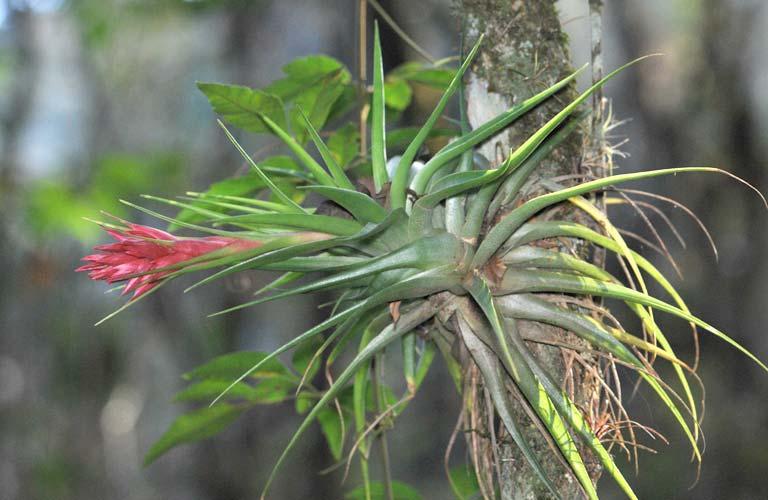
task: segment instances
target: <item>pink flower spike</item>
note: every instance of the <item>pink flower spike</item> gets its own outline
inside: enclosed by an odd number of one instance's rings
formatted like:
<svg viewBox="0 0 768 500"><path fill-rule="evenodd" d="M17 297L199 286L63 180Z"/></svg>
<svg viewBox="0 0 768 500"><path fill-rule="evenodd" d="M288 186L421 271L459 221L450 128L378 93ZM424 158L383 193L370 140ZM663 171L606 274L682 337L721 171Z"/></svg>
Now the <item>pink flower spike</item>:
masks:
<svg viewBox="0 0 768 500"><path fill-rule="evenodd" d="M148 292L158 285L172 271L153 271L185 262L218 250L227 249L236 252L252 249L261 246L261 242L228 237L181 238L155 228L130 223L127 229L120 230L112 228L105 229L117 242L95 246L96 253L85 256L82 260L87 263L76 269L77 272L88 272L91 280L100 280L110 283L128 281L123 290L123 294L134 292L132 300ZM141 273L152 273L136 276Z"/></svg>

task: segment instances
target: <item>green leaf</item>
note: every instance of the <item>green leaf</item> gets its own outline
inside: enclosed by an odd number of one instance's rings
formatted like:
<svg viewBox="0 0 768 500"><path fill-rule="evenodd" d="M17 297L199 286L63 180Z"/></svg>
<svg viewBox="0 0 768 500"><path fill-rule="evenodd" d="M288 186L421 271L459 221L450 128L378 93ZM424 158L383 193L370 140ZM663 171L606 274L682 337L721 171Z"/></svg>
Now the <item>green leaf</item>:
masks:
<svg viewBox="0 0 768 500"><path fill-rule="evenodd" d="M369 259L360 265L353 266L347 270L267 297L248 302L248 306L255 305L282 298L323 290L353 285L365 277L380 275L388 270L408 268L429 270L436 266L453 267L463 251L460 241L444 232L436 235L419 239L396 250L380 256Z"/></svg>
<svg viewBox="0 0 768 500"><path fill-rule="evenodd" d="M371 130L371 153L372 167L375 189L378 194L382 188L389 180L386 166L387 160L385 146L386 141L385 118L385 91L383 77L383 67L382 54L378 23L374 22L373 78L373 92L371 110L372 125Z"/></svg>
<svg viewBox="0 0 768 500"><path fill-rule="evenodd" d="M196 410L180 416L173 422L169 428L150 449L144 460L144 466L149 465L166 452L176 446L181 444L199 441L217 434L229 425L244 411L243 407L223 403L212 407L208 407Z"/></svg>
<svg viewBox="0 0 768 500"><path fill-rule="evenodd" d="M250 351L238 351L220 356L184 374L184 379L190 381L208 379L234 379L253 366L259 363L259 369L249 373L252 378L284 377L291 374L279 360L272 358L264 362L269 353Z"/></svg>
<svg viewBox="0 0 768 500"><path fill-rule="evenodd" d="M318 421L321 427L322 432L325 437L334 460L339 461L342 457L344 437L344 429L345 425L342 420L335 406L330 406L323 409L317 416Z"/></svg>
<svg viewBox="0 0 768 500"><path fill-rule="evenodd" d="M291 111L291 122L296 133L297 139L302 144L306 142L309 130L305 128L306 123L303 115L305 111L310 122L316 129L323 129L336 101L341 97L349 82L349 75L338 72L324 80L316 92L303 94L296 102L296 106Z"/></svg>
<svg viewBox="0 0 768 500"><path fill-rule="evenodd" d="M366 499L365 488L361 486L351 491L344 496L344 500L387 500L385 483L379 482L370 482L370 499ZM416 489L404 483L397 481L392 481L391 486L392 486L393 496L392 500L422 500L423 498Z"/></svg>
<svg viewBox="0 0 768 500"><path fill-rule="evenodd" d="M261 90L240 86L215 83L198 82L197 86L207 97L214 111L221 116L228 122L250 132L269 132L261 117L266 116L282 126L285 127L285 119L283 103L277 96Z"/></svg>
<svg viewBox="0 0 768 500"><path fill-rule="evenodd" d="M190 401L197 402L204 402L208 403L225 389L229 382L224 380L206 379L193 384L176 394L173 401L182 402ZM257 393L253 387L245 383L239 383L230 390L227 395L227 400L235 400L242 399L253 403L257 398Z"/></svg>
<svg viewBox="0 0 768 500"><path fill-rule="evenodd" d="M472 200L467 210L466 222L462 230L462 237L468 240L476 240L485 220L493 220L502 204L507 204L516 196L531 174L543 160L567 138L577 128L588 113L579 113L574 116L556 132L546 139L543 144L539 147L508 176L504 179L496 182L500 185L490 193L492 199L484 198L479 196Z"/></svg>
<svg viewBox="0 0 768 500"><path fill-rule="evenodd" d="M275 95L287 102L293 101L310 91L324 85L327 75L340 74L350 75L342 63L331 57L324 55L312 55L293 60L282 68L287 77L275 81L263 89L264 91ZM302 102L302 107L306 108Z"/></svg>
<svg viewBox="0 0 768 500"><path fill-rule="evenodd" d="M411 144L421 129L420 127L404 127L400 128L387 130L386 140L387 150L390 152L402 152ZM434 139L449 139L459 135L459 130L451 128L433 128L427 136L427 140Z"/></svg>
<svg viewBox="0 0 768 500"><path fill-rule="evenodd" d="M695 437L677 406L659 382L650 374L646 373L646 368L628 348L618 341L621 340L635 346L644 348L678 365L682 364L674 354L643 341L627 333L614 328L609 333L604 325L593 318L564 309L537 298L533 295L516 294L498 298L499 308L505 316L554 325L576 334L602 350L612 354L637 370L639 374L659 396L672 413L691 443L696 457L700 456ZM693 426L698 425L692 414Z"/></svg>
<svg viewBox="0 0 768 500"><path fill-rule="evenodd" d="M310 410L317 399L318 398L311 393L306 391L300 391L296 397L295 406L297 413L303 414Z"/></svg>
<svg viewBox="0 0 768 500"><path fill-rule="evenodd" d="M327 122L332 122L345 116L359 104L359 91L357 85L347 85L332 107L328 115Z"/></svg>
<svg viewBox="0 0 768 500"><path fill-rule="evenodd" d="M360 137L358 128L353 123L348 123L334 132L330 137L328 141L328 148L336 161L341 168L345 168L358 156Z"/></svg>
<svg viewBox="0 0 768 500"><path fill-rule="evenodd" d="M449 474L449 479L454 493L458 500L470 500L476 496L479 492L479 484L474 469L467 465L461 465L450 469Z"/></svg>
<svg viewBox="0 0 768 500"><path fill-rule="evenodd" d="M472 267L479 267L486 263L491 257L515 232L522 225L538 212L557 203L610 186L627 182L680 173L703 172L721 173L731 176L729 173L716 168L708 167L683 167L615 175L579 184L574 186L533 198L510 212L490 230L478 248L472 262Z"/></svg>
<svg viewBox="0 0 768 500"><path fill-rule="evenodd" d="M340 237L320 240L310 239L303 237L287 237L272 241L253 251L253 257L239 261L187 288L187 291L238 271L286 261L295 257L314 252L319 252L336 246L340 246L360 240L372 237L381 232L385 231L392 225L401 221L404 216L403 210L391 212L382 223L374 225L368 224L356 235L349 237ZM308 241L306 244L301 241Z"/></svg>
<svg viewBox="0 0 768 500"><path fill-rule="evenodd" d="M288 398L295 389L297 382L294 376L281 376L263 379L255 386L244 383L237 384L227 391L226 399L231 401L241 399L253 404L273 404L281 402ZM230 379L204 379L179 392L174 399L178 401L193 401L209 403L230 385Z"/></svg>
<svg viewBox="0 0 768 500"><path fill-rule="evenodd" d="M411 88L406 81L398 78L387 78L385 81L385 105L397 111L403 111L410 105L412 98L412 92Z"/></svg>
<svg viewBox="0 0 768 500"><path fill-rule="evenodd" d="M304 122L301 116L300 109L305 111L316 129L322 129L340 98L350 91L355 92L350 84L351 78L349 72L342 63L328 56L322 55L314 55L293 60L282 69L287 76L270 84L263 90L281 98L283 102L295 104L290 111L290 127L296 133L298 142L303 144L306 140L306 133L304 129Z"/></svg>
<svg viewBox="0 0 768 500"><path fill-rule="evenodd" d="M295 391L296 387L298 381L293 377L273 377L261 380L254 388L255 392L254 402L264 404L273 404L281 402L289 398L291 394ZM213 396L215 397L229 386L230 381L226 380L219 388L219 392Z"/></svg>
<svg viewBox="0 0 768 500"><path fill-rule="evenodd" d="M455 75L456 70L448 68L442 68L426 65L416 62L408 62L399 66L390 72L389 75L411 81L423 84L443 90L448 87Z"/></svg>

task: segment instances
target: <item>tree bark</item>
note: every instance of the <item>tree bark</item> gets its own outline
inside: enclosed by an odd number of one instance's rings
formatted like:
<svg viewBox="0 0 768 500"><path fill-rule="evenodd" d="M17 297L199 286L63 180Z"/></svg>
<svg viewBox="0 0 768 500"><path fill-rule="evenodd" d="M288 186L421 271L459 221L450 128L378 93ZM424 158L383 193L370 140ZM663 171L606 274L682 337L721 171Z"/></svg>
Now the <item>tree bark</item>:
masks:
<svg viewBox="0 0 768 500"><path fill-rule="evenodd" d="M484 33L486 38L465 81L467 112L470 124L475 128L492 117L560 80L572 72L567 34L562 31L554 0L465 0L457 2L458 13L463 22L464 46L471 46L480 34ZM500 432L496 452L501 498L506 499L530 499L551 498L549 494L515 445ZM575 86L571 86L517 121L509 128L477 148L494 166L500 163L510 152L577 95ZM516 414L527 438L539 455L541 463L555 482L563 498L581 498L582 494L577 481L565 471L561 459L551 449L520 406ZM531 181L567 175L583 174L584 145L589 143L579 131L571 135L532 175ZM566 364L562 349L529 343L534 354L556 379L563 381L566 377ZM550 337L554 336L567 342L578 343L575 337L562 330L536 323L520 322L518 327L525 338ZM583 373L569 368L577 405L586 403L590 391L580 389ZM599 476L599 467L588 452L583 450L586 464L595 479ZM560 207L560 217L581 219L575 211L563 213L569 207Z"/></svg>

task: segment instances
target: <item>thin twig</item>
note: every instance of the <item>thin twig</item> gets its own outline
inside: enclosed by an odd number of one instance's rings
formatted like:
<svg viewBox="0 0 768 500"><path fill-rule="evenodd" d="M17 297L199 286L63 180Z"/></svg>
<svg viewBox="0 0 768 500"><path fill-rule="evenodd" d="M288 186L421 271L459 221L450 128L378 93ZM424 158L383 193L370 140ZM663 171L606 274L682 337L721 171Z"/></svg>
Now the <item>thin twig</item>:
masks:
<svg viewBox="0 0 768 500"><path fill-rule="evenodd" d="M436 64L436 59L424 49L417 44L394 20L376 0L368 0L368 2L378 13L384 20L397 34L409 46L422 57L432 64Z"/></svg>
<svg viewBox="0 0 768 500"><path fill-rule="evenodd" d="M360 107L359 121L360 143L360 156L365 156L367 149L367 101L366 96L367 92L366 88L367 76L367 4L366 0L359 0L358 5L358 68Z"/></svg>

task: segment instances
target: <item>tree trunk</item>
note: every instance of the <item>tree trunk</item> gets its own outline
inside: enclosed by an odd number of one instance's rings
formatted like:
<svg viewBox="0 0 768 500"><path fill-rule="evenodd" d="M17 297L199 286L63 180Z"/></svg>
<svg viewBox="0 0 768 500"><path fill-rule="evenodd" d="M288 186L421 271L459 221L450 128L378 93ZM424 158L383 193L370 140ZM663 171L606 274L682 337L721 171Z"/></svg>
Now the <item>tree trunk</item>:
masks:
<svg viewBox="0 0 768 500"><path fill-rule="evenodd" d="M560 80L572 72L567 35L562 31L554 0L463 0L457 5L464 25L465 46L470 46L482 32L487 37L466 79L467 114L473 128L512 106ZM496 466L502 499L532 499L549 498L549 494L515 445L508 439L499 439L495 455L500 463ZM575 86L571 86L517 121L509 128L477 149L495 166L509 154L510 149L517 146L576 96ZM528 440L539 453L541 462L558 487L563 498L580 498L582 494L577 481L565 472L561 458L556 456L520 406L516 413ZM590 144L581 133L574 133L532 175L531 181L566 175L583 174L584 144ZM582 389L582 373L579 369L568 368L564 350L539 344L529 344L534 354L557 380L564 381L568 376L576 389L574 396L577 404L585 404L592 391ZM536 323L521 322L518 327L525 338L557 337L571 343L578 343L575 337L562 330ZM582 450L586 464L595 481L599 475L599 468L587 450ZM580 219L575 211L564 218ZM582 247L579 253L589 251Z"/></svg>

